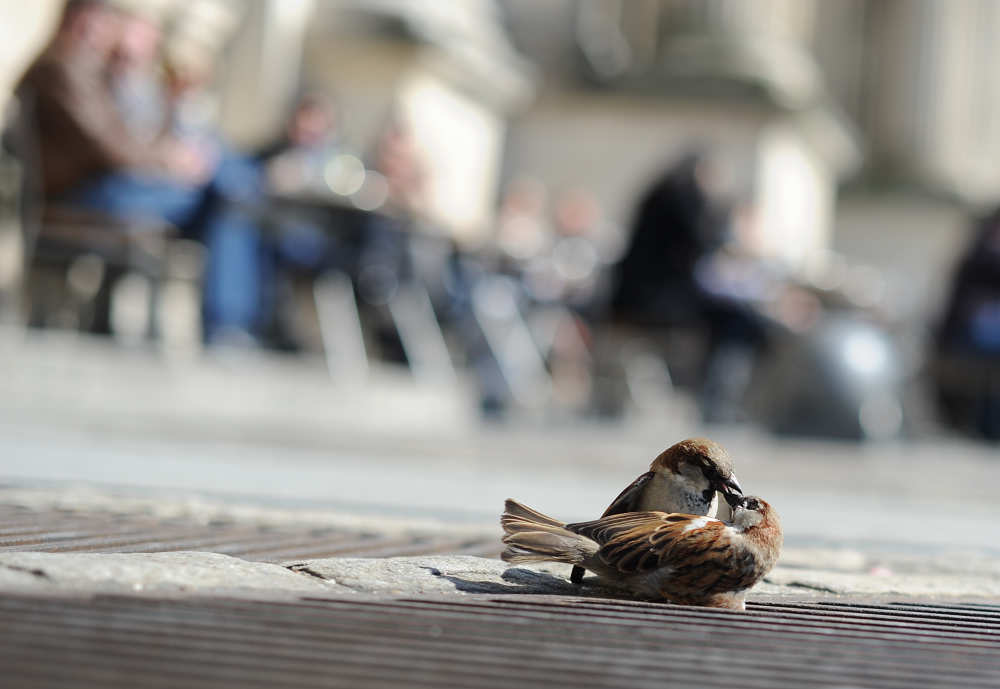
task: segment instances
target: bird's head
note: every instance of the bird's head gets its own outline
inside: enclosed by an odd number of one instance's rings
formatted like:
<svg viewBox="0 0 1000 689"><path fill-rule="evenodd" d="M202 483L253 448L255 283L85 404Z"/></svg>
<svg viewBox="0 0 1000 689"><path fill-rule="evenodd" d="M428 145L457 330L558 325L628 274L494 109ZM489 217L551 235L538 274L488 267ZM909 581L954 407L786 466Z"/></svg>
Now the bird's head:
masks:
<svg viewBox="0 0 1000 689"><path fill-rule="evenodd" d="M731 522L733 526L741 530L746 536L768 552L771 559L776 559L783 542L783 534L779 518L773 507L761 498L754 496L744 496L733 505Z"/></svg>
<svg viewBox="0 0 1000 689"><path fill-rule="evenodd" d="M672 474L690 482L693 488L703 492L706 501L710 501L716 491L720 492L731 506L742 498L742 489L733 473L732 462L728 452L720 445L706 438L692 438L678 442L660 454L652 463L650 469L655 472Z"/></svg>
<svg viewBox="0 0 1000 689"><path fill-rule="evenodd" d="M779 524L777 513L771 505L761 498L754 496L745 496L736 501L732 508L732 524L747 529L753 527L762 527L775 526Z"/></svg>

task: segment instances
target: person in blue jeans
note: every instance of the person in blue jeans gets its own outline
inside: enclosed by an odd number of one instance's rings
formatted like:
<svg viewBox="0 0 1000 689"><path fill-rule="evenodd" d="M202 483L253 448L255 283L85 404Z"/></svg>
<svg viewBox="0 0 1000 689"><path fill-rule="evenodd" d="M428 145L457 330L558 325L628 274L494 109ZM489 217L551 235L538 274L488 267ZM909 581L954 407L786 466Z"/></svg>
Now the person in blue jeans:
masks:
<svg viewBox="0 0 1000 689"><path fill-rule="evenodd" d="M247 159L229 153L221 157L207 183L190 184L163 176L126 171L105 174L60 197L60 202L125 218L147 218L166 221L179 228L184 236L201 242L206 248L206 263L203 277L202 312L204 334L206 343L253 341L265 325L266 285L271 264L255 217L259 208L261 187L259 167Z"/></svg>
<svg viewBox="0 0 1000 689"><path fill-rule="evenodd" d="M263 259L262 235L253 215L262 193L259 166L219 145L212 151L192 139L179 136L166 119L162 128L151 127L144 133L129 116L116 88L128 71L155 75L150 58L158 53L159 28L148 16L133 14L105 0L69 0L52 39L22 78L17 90L38 139L38 158L44 202L68 204L124 218L147 218L166 221L180 228L185 236L203 242L207 249L203 299L204 333L207 341L254 339L265 319L264 285L269 263Z"/></svg>

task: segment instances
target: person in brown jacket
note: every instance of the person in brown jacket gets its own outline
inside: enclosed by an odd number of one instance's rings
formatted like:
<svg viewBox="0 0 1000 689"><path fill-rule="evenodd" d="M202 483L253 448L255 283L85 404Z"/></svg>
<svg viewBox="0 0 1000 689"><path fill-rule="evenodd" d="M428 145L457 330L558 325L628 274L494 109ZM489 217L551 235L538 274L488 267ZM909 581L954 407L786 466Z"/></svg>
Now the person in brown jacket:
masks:
<svg viewBox="0 0 1000 689"><path fill-rule="evenodd" d="M32 121L39 151L43 190L47 199L56 198L101 174L126 169L189 184L204 180L205 172L193 151L185 150L182 143L164 138L150 144L137 141L127 125L113 96L109 66L115 49L122 38L126 17L113 6L100 0L71 0L67 5L53 39L24 75L18 88L22 103Z"/></svg>
<svg viewBox="0 0 1000 689"><path fill-rule="evenodd" d="M264 318L260 231L246 210L259 199L259 170L236 155L220 161L209 160L201 150L166 130L151 140L136 137L114 92L116 60L137 17L112 0L69 0L51 41L25 73L18 87L18 96L37 145L43 201L71 205L124 218L143 217L167 221L207 245L208 259L204 278L203 315L206 340L246 341L262 325Z"/></svg>

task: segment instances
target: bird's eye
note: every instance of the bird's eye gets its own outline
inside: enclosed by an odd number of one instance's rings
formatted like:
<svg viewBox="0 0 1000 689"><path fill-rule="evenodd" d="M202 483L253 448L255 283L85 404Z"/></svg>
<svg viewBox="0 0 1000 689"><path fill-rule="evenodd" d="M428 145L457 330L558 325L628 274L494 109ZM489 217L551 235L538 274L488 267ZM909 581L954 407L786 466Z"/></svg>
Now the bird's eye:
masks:
<svg viewBox="0 0 1000 689"><path fill-rule="evenodd" d="M760 508L760 503L755 499L749 499L746 504L746 507L751 510L756 510Z"/></svg>

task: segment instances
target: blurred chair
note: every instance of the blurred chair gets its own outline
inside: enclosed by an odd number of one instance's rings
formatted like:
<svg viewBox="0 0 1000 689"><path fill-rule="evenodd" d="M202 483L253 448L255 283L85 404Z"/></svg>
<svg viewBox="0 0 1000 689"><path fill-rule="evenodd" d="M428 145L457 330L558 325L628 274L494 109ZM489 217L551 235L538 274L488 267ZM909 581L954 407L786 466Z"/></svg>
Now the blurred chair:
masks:
<svg viewBox="0 0 1000 689"><path fill-rule="evenodd" d="M365 346L363 332L352 281L346 273L339 271L328 271L315 277L312 292L316 317L319 326L324 356L331 378L335 380L347 379L360 383L365 381L369 371L369 362Z"/></svg>
<svg viewBox="0 0 1000 689"><path fill-rule="evenodd" d="M516 281L509 277L497 275L486 275L474 285L471 296L472 313L489 349L499 368L500 373L513 399L519 406L533 410L541 410L550 401L552 393L552 382L542 353L523 314L519 298L521 291Z"/></svg>
<svg viewBox="0 0 1000 689"><path fill-rule="evenodd" d="M374 213L363 225L361 244L355 269L358 293L370 316L369 321L378 338L387 346L392 339L397 341L402 356L416 379L433 384L453 384L458 378L428 288L435 278L432 266L437 265L445 247L429 237L421 236L413 226L412 219L400 220ZM391 346L385 350L391 354Z"/></svg>

